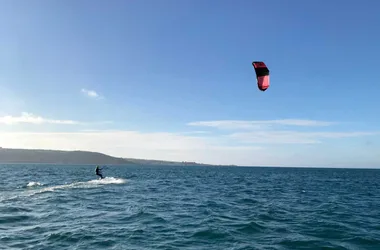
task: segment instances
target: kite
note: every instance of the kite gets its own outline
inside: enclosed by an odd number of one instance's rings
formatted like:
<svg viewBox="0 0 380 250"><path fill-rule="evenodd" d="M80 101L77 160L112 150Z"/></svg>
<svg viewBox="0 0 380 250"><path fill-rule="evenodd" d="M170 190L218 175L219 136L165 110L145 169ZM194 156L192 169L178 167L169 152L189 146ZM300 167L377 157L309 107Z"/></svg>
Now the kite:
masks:
<svg viewBox="0 0 380 250"><path fill-rule="evenodd" d="M270 85L269 76L269 70L265 64L264 62L258 61L253 61L252 64L255 70L257 79L258 88L262 91L264 91L268 89Z"/></svg>

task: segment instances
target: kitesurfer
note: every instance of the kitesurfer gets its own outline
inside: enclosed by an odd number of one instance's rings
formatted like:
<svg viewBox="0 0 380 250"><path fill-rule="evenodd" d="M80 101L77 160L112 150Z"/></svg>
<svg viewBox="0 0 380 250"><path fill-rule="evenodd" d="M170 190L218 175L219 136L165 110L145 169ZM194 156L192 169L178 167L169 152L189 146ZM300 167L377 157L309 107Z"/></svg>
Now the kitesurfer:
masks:
<svg viewBox="0 0 380 250"><path fill-rule="evenodd" d="M98 166L96 166L96 171L95 169L96 175L100 176L101 180L102 179L104 178L101 172L99 172L103 169Z"/></svg>

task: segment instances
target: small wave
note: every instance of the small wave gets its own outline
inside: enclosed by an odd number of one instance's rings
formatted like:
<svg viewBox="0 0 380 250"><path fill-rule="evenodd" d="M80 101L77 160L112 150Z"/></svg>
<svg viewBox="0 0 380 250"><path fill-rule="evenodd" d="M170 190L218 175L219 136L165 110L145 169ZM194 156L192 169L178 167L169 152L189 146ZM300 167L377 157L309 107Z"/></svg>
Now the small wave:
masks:
<svg viewBox="0 0 380 250"><path fill-rule="evenodd" d="M27 188L28 187L43 186L44 185L39 182L30 182L27 184Z"/></svg>

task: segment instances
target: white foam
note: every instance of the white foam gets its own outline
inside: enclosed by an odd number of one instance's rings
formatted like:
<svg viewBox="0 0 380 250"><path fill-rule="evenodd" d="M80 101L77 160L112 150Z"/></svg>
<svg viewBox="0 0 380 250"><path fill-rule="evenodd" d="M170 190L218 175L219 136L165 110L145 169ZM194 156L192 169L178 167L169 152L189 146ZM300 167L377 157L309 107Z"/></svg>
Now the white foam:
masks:
<svg viewBox="0 0 380 250"><path fill-rule="evenodd" d="M60 185L48 187L42 189L37 193L48 192L53 192L53 191L58 189L73 188L94 188L99 185L114 184L121 184L126 183L126 180L121 178L107 177L103 179L93 180L92 180L85 182L76 182L69 184Z"/></svg>
<svg viewBox="0 0 380 250"><path fill-rule="evenodd" d="M126 183L126 180L121 178L109 177L104 177L106 178L96 180L92 180L87 183L96 184L122 184Z"/></svg>
<svg viewBox="0 0 380 250"><path fill-rule="evenodd" d="M39 182L29 182L27 185L27 187L42 186L44 185Z"/></svg>
<svg viewBox="0 0 380 250"><path fill-rule="evenodd" d="M85 182L77 182L66 184L47 187L39 188L35 188L27 190L14 196L10 196L6 197L0 196L0 202L1 202L18 198L23 197L28 197L33 196L37 194L48 192L53 192L56 190L62 189L77 188L95 188L99 186L99 185L116 184L123 184L127 182L127 180L122 178L109 177L105 177L107 178L87 181ZM33 187L34 187L45 186L39 182L29 182L27 185L28 188Z"/></svg>

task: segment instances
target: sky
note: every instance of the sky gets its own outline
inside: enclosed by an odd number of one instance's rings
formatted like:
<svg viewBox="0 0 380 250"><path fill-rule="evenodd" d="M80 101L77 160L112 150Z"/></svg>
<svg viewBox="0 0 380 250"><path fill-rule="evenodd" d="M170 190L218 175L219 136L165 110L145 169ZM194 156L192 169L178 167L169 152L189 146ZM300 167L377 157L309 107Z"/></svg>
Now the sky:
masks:
<svg viewBox="0 0 380 250"><path fill-rule="evenodd" d="M283 0L256 1L198 0L189 1L161 0L128 1L72 0L67 1L47 0L13 1L2 0L0 6L0 147L99 151L112 156L250 166L380 167L380 78L379 63L380 51L379 14L380 2L371 0L335 0L326 5L317 1ZM270 88L264 92L258 90L252 61L264 61L270 70Z"/></svg>

